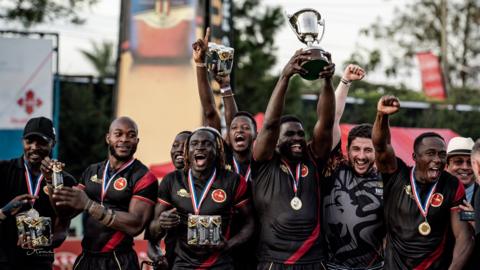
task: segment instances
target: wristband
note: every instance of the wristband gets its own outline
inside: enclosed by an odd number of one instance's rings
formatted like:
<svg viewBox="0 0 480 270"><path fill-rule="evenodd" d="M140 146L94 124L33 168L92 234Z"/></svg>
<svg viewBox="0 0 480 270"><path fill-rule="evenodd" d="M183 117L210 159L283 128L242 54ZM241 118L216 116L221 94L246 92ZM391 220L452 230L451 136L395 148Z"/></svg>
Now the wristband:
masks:
<svg viewBox="0 0 480 270"><path fill-rule="evenodd" d="M221 95L222 94L223 94L228 91L231 91L232 90L230 86L228 86L224 88L220 88Z"/></svg>
<svg viewBox="0 0 480 270"><path fill-rule="evenodd" d="M231 93L233 94L226 94L222 95L222 98L231 97L232 97L236 94Z"/></svg>
<svg viewBox="0 0 480 270"><path fill-rule="evenodd" d="M206 66L207 68L206 63L196 63L196 66L202 68L206 68Z"/></svg>
<svg viewBox="0 0 480 270"><path fill-rule="evenodd" d="M341 82L348 86L350 86L352 82L352 81L345 79L342 77L341 80Z"/></svg>

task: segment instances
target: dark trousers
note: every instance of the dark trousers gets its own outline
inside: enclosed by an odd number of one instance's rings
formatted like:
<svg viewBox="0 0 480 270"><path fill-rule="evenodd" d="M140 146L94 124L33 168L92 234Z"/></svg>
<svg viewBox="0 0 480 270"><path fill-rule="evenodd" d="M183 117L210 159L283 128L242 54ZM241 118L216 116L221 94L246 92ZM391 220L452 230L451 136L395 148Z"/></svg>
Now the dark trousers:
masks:
<svg viewBox="0 0 480 270"><path fill-rule="evenodd" d="M138 257L133 249L126 252L120 252L96 253L82 252L77 258L74 265L73 270L139 270Z"/></svg>

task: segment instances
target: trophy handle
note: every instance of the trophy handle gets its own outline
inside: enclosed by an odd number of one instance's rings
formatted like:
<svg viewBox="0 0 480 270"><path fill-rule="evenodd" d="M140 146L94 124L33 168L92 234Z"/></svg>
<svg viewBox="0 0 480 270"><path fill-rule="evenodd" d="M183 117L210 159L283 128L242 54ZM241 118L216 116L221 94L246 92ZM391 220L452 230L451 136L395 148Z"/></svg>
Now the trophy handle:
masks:
<svg viewBox="0 0 480 270"><path fill-rule="evenodd" d="M320 43L322 40L324 36L325 30L325 22L324 18L323 18L319 20L318 23L322 28L322 33L320 37L317 42L318 43Z"/></svg>
<svg viewBox="0 0 480 270"><path fill-rule="evenodd" d="M285 11L284 10L284 15L286 16L288 23L288 24L299 40L299 41L303 43L301 36L297 33L297 30L292 23L292 19L296 13L289 15L291 14L289 14Z"/></svg>

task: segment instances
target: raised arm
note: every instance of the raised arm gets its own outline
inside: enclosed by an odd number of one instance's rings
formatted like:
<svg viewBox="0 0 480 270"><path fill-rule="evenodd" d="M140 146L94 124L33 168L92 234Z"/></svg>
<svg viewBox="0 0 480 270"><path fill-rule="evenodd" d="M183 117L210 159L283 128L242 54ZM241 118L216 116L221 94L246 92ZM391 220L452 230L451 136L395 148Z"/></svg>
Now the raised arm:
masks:
<svg viewBox="0 0 480 270"><path fill-rule="evenodd" d="M253 152L253 156L255 160L259 161L271 159L275 150L275 147L278 139L280 126L280 119L283 111L285 100L285 96L288 86L290 78L295 74L303 74L308 72L300 66L302 62L309 59L310 52L308 51L297 50L293 56L284 68L273 91L266 109L263 127L257 137Z"/></svg>
<svg viewBox="0 0 480 270"><path fill-rule="evenodd" d="M238 111L237 105L234 96L234 94L231 88L230 81L230 75L225 76L221 76L217 75L215 79L220 86L221 95L223 100L224 108L225 119L227 132L226 133L229 137L229 132L230 126L234 116ZM225 140L229 145L230 139Z"/></svg>
<svg viewBox="0 0 480 270"><path fill-rule="evenodd" d="M206 53L208 49L208 44L210 33L210 28L207 28L205 36L203 39L199 39L194 43L192 44L193 52L193 59L196 65L197 85L200 99L205 119L206 125L214 128L221 131L221 127L220 116L216 108L214 97L209 85L208 78L208 74L207 69L205 63Z"/></svg>
<svg viewBox="0 0 480 270"><path fill-rule="evenodd" d="M339 143L341 138L340 121L343 115L348 94L349 89L352 81L361 80L365 76L365 72L362 68L358 66L353 64L349 64L345 69L340 83L335 91L335 108L336 106L335 114L335 118L332 137L333 137L332 144L332 150Z"/></svg>
<svg viewBox="0 0 480 270"><path fill-rule="evenodd" d="M312 148L315 158L323 159L327 159L332 148L332 132L335 115L335 97L332 84L332 78L335 68L335 64L330 64L323 69L325 70L320 73L320 78L324 78L324 85L318 100L316 109L317 115L317 121L314 127L313 133ZM328 55L329 59L330 61L330 55Z"/></svg>
<svg viewBox="0 0 480 270"><path fill-rule="evenodd" d="M392 115L398 111L400 107L400 103L397 97L391 96L383 96L379 101L377 105L377 113L372 132L372 140L375 150L376 164L379 172L386 173L393 173L397 168L397 163L395 153L391 143L391 138L389 124L389 115Z"/></svg>
<svg viewBox="0 0 480 270"><path fill-rule="evenodd" d="M469 258L472 251L474 247L474 239L472 229L467 222L461 221L459 215L459 211L451 210L451 225L453 234L455 238L455 242L452 261L450 265L449 270L463 269L463 267L466 263Z"/></svg>

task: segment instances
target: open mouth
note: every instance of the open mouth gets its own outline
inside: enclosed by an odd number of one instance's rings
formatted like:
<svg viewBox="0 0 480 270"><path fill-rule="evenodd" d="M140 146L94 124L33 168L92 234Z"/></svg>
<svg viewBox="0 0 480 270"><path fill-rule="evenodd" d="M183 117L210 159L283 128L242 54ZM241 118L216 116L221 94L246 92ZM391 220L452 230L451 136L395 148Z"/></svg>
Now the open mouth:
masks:
<svg viewBox="0 0 480 270"><path fill-rule="evenodd" d="M202 154L195 154L194 157L195 162L198 167L202 167L205 166L206 162L207 158L206 160L206 155Z"/></svg>
<svg viewBox="0 0 480 270"><path fill-rule="evenodd" d="M234 141L237 146L245 146L246 144L246 139L244 135L239 134L234 137Z"/></svg>
<svg viewBox="0 0 480 270"><path fill-rule="evenodd" d="M294 153L302 153L303 148L302 148L301 144L295 144L291 145L291 151Z"/></svg>
<svg viewBox="0 0 480 270"><path fill-rule="evenodd" d="M437 179L439 177L441 172L439 168L437 167L432 167L427 170L427 175L429 179Z"/></svg>
<svg viewBox="0 0 480 270"><path fill-rule="evenodd" d="M183 163L184 161L184 156L179 154L180 155L176 155L175 158L175 162L178 163Z"/></svg>
<svg viewBox="0 0 480 270"><path fill-rule="evenodd" d="M369 165L367 161L363 160L355 160L355 163L354 161L355 166L359 169L365 169Z"/></svg>

